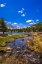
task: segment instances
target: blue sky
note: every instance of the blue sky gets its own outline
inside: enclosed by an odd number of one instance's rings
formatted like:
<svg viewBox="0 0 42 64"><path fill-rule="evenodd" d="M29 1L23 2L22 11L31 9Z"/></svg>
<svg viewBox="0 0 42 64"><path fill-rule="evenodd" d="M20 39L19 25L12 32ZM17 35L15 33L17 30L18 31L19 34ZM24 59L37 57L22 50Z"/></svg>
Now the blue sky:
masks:
<svg viewBox="0 0 42 64"><path fill-rule="evenodd" d="M7 23L11 23L13 25L17 25L20 26L18 25L23 26L29 26L35 24L39 22L42 22L42 0L0 0L0 18L3 17Z"/></svg>

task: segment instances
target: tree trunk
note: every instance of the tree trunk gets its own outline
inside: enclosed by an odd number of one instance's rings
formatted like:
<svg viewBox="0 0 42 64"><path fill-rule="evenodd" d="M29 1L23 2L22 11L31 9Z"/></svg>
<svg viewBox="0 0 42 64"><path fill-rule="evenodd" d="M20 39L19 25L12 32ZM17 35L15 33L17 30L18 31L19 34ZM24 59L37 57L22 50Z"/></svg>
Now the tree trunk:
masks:
<svg viewBox="0 0 42 64"><path fill-rule="evenodd" d="M4 32L3 33L4 35Z"/></svg>

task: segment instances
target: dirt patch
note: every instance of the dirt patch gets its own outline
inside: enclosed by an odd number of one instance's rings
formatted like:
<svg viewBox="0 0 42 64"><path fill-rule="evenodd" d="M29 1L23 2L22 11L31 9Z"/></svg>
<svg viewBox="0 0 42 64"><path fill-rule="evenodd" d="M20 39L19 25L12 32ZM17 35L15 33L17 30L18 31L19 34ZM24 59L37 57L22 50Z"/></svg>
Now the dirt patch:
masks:
<svg viewBox="0 0 42 64"><path fill-rule="evenodd" d="M6 34L0 34L0 36L5 37L9 35Z"/></svg>

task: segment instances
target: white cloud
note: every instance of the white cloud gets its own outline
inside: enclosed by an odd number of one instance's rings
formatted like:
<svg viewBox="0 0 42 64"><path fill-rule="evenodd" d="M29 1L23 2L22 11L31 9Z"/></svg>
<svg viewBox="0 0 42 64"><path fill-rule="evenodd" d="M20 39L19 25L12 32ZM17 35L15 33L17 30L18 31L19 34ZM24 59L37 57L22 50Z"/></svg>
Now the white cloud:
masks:
<svg viewBox="0 0 42 64"><path fill-rule="evenodd" d="M30 22L32 23L28 23L31 24L37 24L34 22Z"/></svg>
<svg viewBox="0 0 42 64"><path fill-rule="evenodd" d="M5 7L6 3L2 4L0 4L0 7Z"/></svg>
<svg viewBox="0 0 42 64"><path fill-rule="evenodd" d="M38 20L40 19L36 19L36 22L40 21Z"/></svg>
<svg viewBox="0 0 42 64"><path fill-rule="evenodd" d="M23 7L22 10L25 10Z"/></svg>
<svg viewBox="0 0 42 64"><path fill-rule="evenodd" d="M22 14L21 16L25 17L26 14Z"/></svg>
<svg viewBox="0 0 42 64"><path fill-rule="evenodd" d="M19 11L17 12L19 13L23 13L23 10Z"/></svg>
<svg viewBox="0 0 42 64"><path fill-rule="evenodd" d="M15 22L14 24L16 25L18 23Z"/></svg>
<svg viewBox="0 0 42 64"><path fill-rule="evenodd" d="M23 7L22 9L17 12L19 13L23 13L24 9Z"/></svg>
<svg viewBox="0 0 42 64"><path fill-rule="evenodd" d="M30 23L28 24L32 24L34 23Z"/></svg>
<svg viewBox="0 0 42 64"><path fill-rule="evenodd" d="M21 16L25 17L26 16L26 12L25 14L24 11L26 9L23 8L19 11L17 12L23 14Z"/></svg>
<svg viewBox="0 0 42 64"><path fill-rule="evenodd" d="M28 23L33 21L35 20L27 20L26 23Z"/></svg>

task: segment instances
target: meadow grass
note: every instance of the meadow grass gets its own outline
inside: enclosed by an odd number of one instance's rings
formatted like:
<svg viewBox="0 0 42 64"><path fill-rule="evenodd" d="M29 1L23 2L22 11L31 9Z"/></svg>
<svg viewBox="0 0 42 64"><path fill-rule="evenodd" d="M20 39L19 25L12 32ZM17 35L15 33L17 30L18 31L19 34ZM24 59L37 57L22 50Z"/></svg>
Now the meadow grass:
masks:
<svg viewBox="0 0 42 64"><path fill-rule="evenodd" d="M9 35L5 37L0 36L0 50L5 50L7 48L6 43L9 42L13 42L15 39L20 37L24 35L22 34L19 34L15 35Z"/></svg>
<svg viewBox="0 0 42 64"><path fill-rule="evenodd" d="M27 40L27 45L29 45L29 48L34 51L40 53L42 53L42 44L41 37L37 35L35 38L35 35L33 40Z"/></svg>

